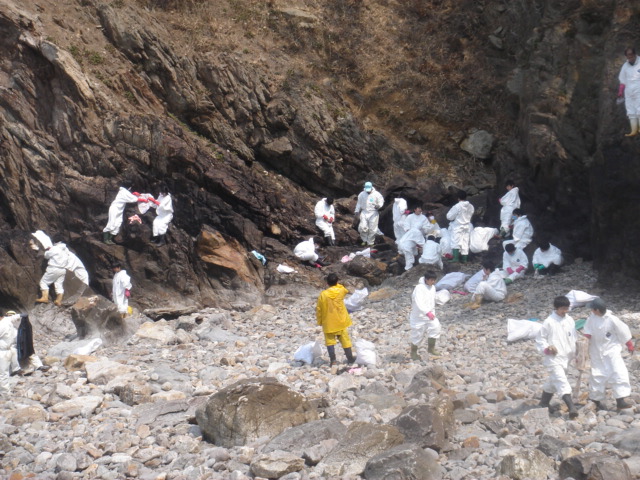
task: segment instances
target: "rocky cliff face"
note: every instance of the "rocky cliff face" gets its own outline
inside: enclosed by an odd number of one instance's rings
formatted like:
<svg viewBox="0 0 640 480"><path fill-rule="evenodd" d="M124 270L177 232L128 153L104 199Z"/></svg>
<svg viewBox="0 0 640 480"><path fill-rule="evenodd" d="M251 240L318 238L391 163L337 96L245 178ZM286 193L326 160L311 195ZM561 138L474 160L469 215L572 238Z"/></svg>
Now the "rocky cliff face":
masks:
<svg viewBox="0 0 640 480"><path fill-rule="evenodd" d="M620 270L621 252L628 251L635 237L631 187L639 174L632 161L638 154L637 142L621 138L627 122L612 102L623 45L633 42L639 14L623 2L486 2L460 15L438 1L428 11L414 3L374 2L369 5L305 2L306 11L275 2L239 2L228 14L237 19L247 47L223 45L218 31L206 47L195 41L199 31L180 30L175 14L113 2L82 1L61 5L50 2L4 2L0 9L0 83L1 233L0 297L6 306L25 307L34 300L43 261L25 246L28 233L37 229L60 234L85 262L95 290L108 296L113 258L125 262L136 283L136 300L147 309L169 302L177 306L228 304L260 298L271 277L246 253L255 248L275 260L286 258L291 244L314 232L310 211L320 195L348 196L358 191L365 178L376 182L389 200L398 193L438 206L447 201L446 187L452 184L471 190L489 221L497 218L495 198L505 177L514 177L522 186L524 204L538 229L554 232L553 242L577 256L594 256L604 270ZM100 241L109 205L123 181L130 181L138 191L156 193L161 182L173 193L176 212L166 248L150 245L150 218L137 227L123 227L121 246L106 246ZM478 164L456 145L471 126L483 127L499 138L492 157ZM637 274L635 255L625 254L624 273ZM431 49L440 34L448 37L441 50ZM365 56L355 39L381 55ZM339 235L348 238L348 217ZM437 77L447 88L431 89ZM239 255L235 263L220 261L234 255Z"/></svg>

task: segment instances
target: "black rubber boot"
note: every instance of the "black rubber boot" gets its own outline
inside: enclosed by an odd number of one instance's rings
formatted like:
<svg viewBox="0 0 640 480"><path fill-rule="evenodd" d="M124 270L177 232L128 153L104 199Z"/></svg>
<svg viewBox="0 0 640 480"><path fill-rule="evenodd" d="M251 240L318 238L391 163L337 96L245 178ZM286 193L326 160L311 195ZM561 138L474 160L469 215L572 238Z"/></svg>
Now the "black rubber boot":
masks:
<svg viewBox="0 0 640 480"><path fill-rule="evenodd" d="M346 348L344 348L345 356L346 354L347 362L348 364L352 364L355 363L355 358L353 357L352 348L350 347Z"/></svg>
<svg viewBox="0 0 640 480"><path fill-rule="evenodd" d="M562 398L569 410L569 416L572 420L573 419L577 418L579 414L574 404L572 399L571 394L565 394Z"/></svg>
<svg viewBox="0 0 640 480"><path fill-rule="evenodd" d="M539 407L548 408L550 407L550 402L553 396L553 393L545 392L543 391L539 405Z"/></svg>
<svg viewBox="0 0 640 480"><path fill-rule="evenodd" d="M159 235L157 238L156 244L159 246L162 246L166 244L166 242L165 235Z"/></svg>
<svg viewBox="0 0 640 480"><path fill-rule="evenodd" d="M110 245L114 245L115 244L112 239L113 239L113 235L109 232L103 232L103 243Z"/></svg>
<svg viewBox="0 0 640 480"><path fill-rule="evenodd" d="M601 411L606 410L606 406L600 401L592 400L596 408L596 411Z"/></svg>
<svg viewBox="0 0 640 480"><path fill-rule="evenodd" d="M617 409L625 409L630 408L633 406L626 402L626 398L618 398L617 397L616 402Z"/></svg>
<svg viewBox="0 0 640 480"><path fill-rule="evenodd" d="M336 361L335 346L333 345L329 346L327 346L327 349L330 361L330 366L334 366L336 363Z"/></svg>

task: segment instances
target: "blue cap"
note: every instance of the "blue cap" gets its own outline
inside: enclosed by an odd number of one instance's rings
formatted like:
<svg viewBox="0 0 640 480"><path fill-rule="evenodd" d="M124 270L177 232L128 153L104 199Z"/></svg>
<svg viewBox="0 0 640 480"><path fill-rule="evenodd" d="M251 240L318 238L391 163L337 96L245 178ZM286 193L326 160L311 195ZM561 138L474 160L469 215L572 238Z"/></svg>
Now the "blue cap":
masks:
<svg viewBox="0 0 640 480"><path fill-rule="evenodd" d="M371 192L373 188L373 184L370 182L366 182L364 185L364 190L367 192Z"/></svg>

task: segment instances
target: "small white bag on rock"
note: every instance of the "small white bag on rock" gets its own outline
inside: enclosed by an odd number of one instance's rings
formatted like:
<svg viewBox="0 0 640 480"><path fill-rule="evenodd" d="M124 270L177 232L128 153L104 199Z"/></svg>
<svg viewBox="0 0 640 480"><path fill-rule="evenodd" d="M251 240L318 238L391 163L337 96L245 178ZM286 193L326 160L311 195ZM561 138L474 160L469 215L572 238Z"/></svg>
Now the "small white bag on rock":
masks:
<svg viewBox="0 0 640 480"><path fill-rule="evenodd" d="M569 299L570 303L570 310L576 307L580 307L584 306L593 300L600 297L579 290L571 290L565 296Z"/></svg>
<svg viewBox="0 0 640 480"><path fill-rule="evenodd" d="M362 304L365 299L368 295L368 290L366 287L362 289L355 290L353 294L346 298L344 302L348 312L350 313L363 309Z"/></svg>
<svg viewBox="0 0 640 480"><path fill-rule="evenodd" d="M371 342L363 339L355 340L355 346L357 355L356 360L357 365L364 365L375 366L377 363L377 355L375 345Z"/></svg>
<svg viewBox="0 0 640 480"><path fill-rule="evenodd" d="M315 341L316 342L310 342L306 344L299 347L294 354L294 361L301 361L309 365L313 364L314 360L322 356L322 347L319 342Z"/></svg>
<svg viewBox="0 0 640 480"><path fill-rule="evenodd" d="M461 286L469 276L463 272L452 272L447 274L438 281L435 286L437 291L444 290L453 290Z"/></svg>
<svg viewBox="0 0 640 480"><path fill-rule="evenodd" d="M507 319L507 326L508 334L507 341L512 342L523 339L535 339L543 324L537 321L525 320Z"/></svg>

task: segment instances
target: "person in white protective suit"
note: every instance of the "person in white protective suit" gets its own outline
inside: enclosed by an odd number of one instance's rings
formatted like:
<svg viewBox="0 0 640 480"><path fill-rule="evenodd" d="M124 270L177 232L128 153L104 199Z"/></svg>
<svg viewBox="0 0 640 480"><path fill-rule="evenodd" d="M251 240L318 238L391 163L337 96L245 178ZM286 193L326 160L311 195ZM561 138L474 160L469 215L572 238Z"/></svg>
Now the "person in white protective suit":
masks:
<svg viewBox="0 0 640 480"><path fill-rule="evenodd" d="M437 238L441 237L440 227L435 218L432 212L427 212L427 218L428 222L424 229L425 236L431 235Z"/></svg>
<svg viewBox="0 0 640 480"><path fill-rule="evenodd" d="M31 234L38 240L38 242L45 250L44 257L48 260L48 264L44 274L40 281L39 287L41 291L41 297L35 300L38 303L49 303L49 287L53 283L55 288L56 296L54 303L57 306L61 306L64 293L63 285L67 269L71 272L83 283L88 286L89 282L88 274L83 264L77 256L69 250L65 243L59 242L53 244L48 236L40 230ZM32 248L37 251L39 249L38 245L31 243Z"/></svg>
<svg viewBox="0 0 640 480"><path fill-rule="evenodd" d="M112 283L112 299L116 306L122 318L124 319L128 312L128 301L130 297L130 292L132 288L131 280L125 269L122 269L122 264L115 262L112 267L115 275L114 275Z"/></svg>
<svg viewBox="0 0 640 480"><path fill-rule="evenodd" d="M519 278L524 277L524 276L529 265L529 261L527 256L521 248L516 248L514 244L507 244L504 248L502 269L502 273L505 283L509 284Z"/></svg>
<svg viewBox="0 0 640 480"><path fill-rule="evenodd" d="M427 264L436 266L442 270L443 266L441 250L439 243L435 241L435 237L433 235L429 235L422 249L422 254L419 260L419 264Z"/></svg>
<svg viewBox="0 0 640 480"><path fill-rule="evenodd" d="M413 267L415 260L415 256L420 254L421 250L425 244L425 237L424 232L425 228L428 224L428 220L422 213L422 208L418 205L412 214L408 215L405 221L406 232L397 243L399 252L405 256L405 270L409 270Z"/></svg>
<svg viewBox="0 0 640 480"><path fill-rule="evenodd" d="M418 361L422 359L417 352L426 332L428 340L428 353L434 356L439 356L440 354L436 349L436 341L440 337L441 329L440 323L435 313L436 291L435 283L437 278L435 272L431 271L427 271L412 292L412 305L409 320L411 329L410 336L410 351L411 359Z"/></svg>
<svg viewBox="0 0 640 480"><path fill-rule="evenodd" d="M115 198L110 205L108 217L108 222L106 226L103 230L103 242L110 245L114 244L113 239L118 234L123 221L123 215L127 203L148 202L150 199L142 197L138 192L130 192L126 187L120 187L118 192Z"/></svg>
<svg viewBox="0 0 640 480"><path fill-rule="evenodd" d="M570 307L570 300L565 296L555 297L553 304L554 310L548 318L544 321L536 339L537 350L543 355L543 364L547 369L548 377L543 386L543 391L539 406L549 408L552 397L556 393L562 397L569 410L569 416L573 419L579 415L571 397L572 389L565 373L570 361L574 358L576 351L577 332L575 328L575 322L572 317L567 314Z"/></svg>
<svg viewBox="0 0 640 480"><path fill-rule="evenodd" d="M500 235L504 238L508 237L511 233L512 218L513 212L516 208L520 208L521 204L519 194L519 189L512 180L506 180L506 187L507 193L498 200L502 206L500 213L500 220L501 224L500 229Z"/></svg>
<svg viewBox="0 0 640 480"><path fill-rule="evenodd" d="M631 354L635 351L630 328L610 311L602 299L596 298L590 304L591 314L587 319L583 332L589 340L589 351L591 366L589 385L589 399L594 402L598 410L604 409L605 390L608 384L611 388L619 410L632 407L625 401L631 392L629 375L621 353L624 345Z"/></svg>
<svg viewBox="0 0 640 480"><path fill-rule="evenodd" d="M548 242L547 240L542 240L537 248L534 252L532 260L532 264L536 275L545 275L557 273L563 263L563 259L561 250Z"/></svg>
<svg viewBox="0 0 640 480"><path fill-rule="evenodd" d="M31 328L27 314L18 314L13 311L7 311L4 316L0 319L0 338L4 336L13 337L10 326L13 326L17 336L14 340L10 350L15 350L15 355L11 352L11 357L10 374L15 374L28 375L32 373L36 370L47 370L50 368L44 366L40 358L33 351ZM20 348L16 345L20 338L20 329L14 328L18 323L22 328L22 322L26 322L29 328L29 333L28 342L32 352L27 358L20 358ZM0 351L6 345L0 340ZM26 345L23 342L23 349ZM26 342L27 338L22 341Z"/></svg>
<svg viewBox="0 0 640 480"><path fill-rule="evenodd" d="M496 302L503 301L506 297L508 291L500 270L495 268L493 262L486 260L483 264L483 275L482 279L475 287L471 302L465 305L465 307L474 310L478 308L482 305L483 300Z"/></svg>
<svg viewBox="0 0 640 480"><path fill-rule="evenodd" d="M379 212L384 203L383 197L373 186L371 182L364 183L364 190L358 196L355 212L356 216L360 212L360 219L358 229L362 242L361 246L373 246L375 243L375 237L378 230Z"/></svg>
<svg viewBox="0 0 640 480"><path fill-rule="evenodd" d="M294 255L300 260L318 268L323 266L316 251L317 248L319 248L321 240L317 237L311 237L307 240L299 243L294 249Z"/></svg>
<svg viewBox="0 0 640 480"><path fill-rule="evenodd" d="M514 209L512 217L514 221L513 226L512 239L504 241L502 245L513 244L517 247L524 250L531 242L533 237L534 231L532 225L525 214L521 209Z"/></svg>
<svg viewBox="0 0 640 480"><path fill-rule="evenodd" d="M16 345L17 331L13 323L14 315L4 315L0 321L0 394L6 393L10 393L10 383L9 378L12 373L21 370L18 361ZM12 314L15 312L7 312Z"/></svg>
<svg viewBox="0 0 640 480"><path fill-rule="evenodd" d="M639 133L640 111L640 64L634 48L628 47L624 53L628 61L623 64L619 74L619 84L618 97L624 99L626 110L630 125L630 132L624 136L631 137L635 136Z"/></svg>
<svg viewBox="0 0 640 480"><path fill-rule="evenodd" d="M334 199L331 197L326 197L317 202L314 209L315 221L316 225L320 230L324 237L325 243L331 246L335 246L335 234L333 226L335 219Z"/></svg>
<svg viewBox="0 0 640 480"><path fill-rule="evenodd" d="M392 209L394 236L397 243L406 231L405 225L405 221L410 212L408 209L408 206L406 200L402 198L395 198Z"/></svg>
<svg viewBox="0 0 640 480"><path fill-rule="evenodd" d="M449 228L451 235L451 242L453 257L452 261L466 263L468 257L469 249L471 226L471 220L474 212L474 208L472 204L466 200L467 196L466 191L459 191L457 197L459 202L451 208L447 214L447 219L451 222Z"/></svg>
<svg viewBox="0 0 640 480"><path fill-rule="evenodd" d="M166 243L165 238L169 225L173 218L173 206L171 194L165 191L160 193L157 200L152 201L155 205L151 206L156 209L157 216L154 219L152 227L152 242L160 246Z"/></svg>
<svg viewBox="0 0 640 480"><path fill-rule="evenodd" d="M484 268L481 268L465 282L464 287L467 292L471 293L475 293L476 289L480 282L485 279L485 273ZM493 264L490 265L493 266Z"/></svg>

